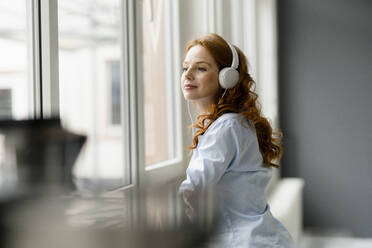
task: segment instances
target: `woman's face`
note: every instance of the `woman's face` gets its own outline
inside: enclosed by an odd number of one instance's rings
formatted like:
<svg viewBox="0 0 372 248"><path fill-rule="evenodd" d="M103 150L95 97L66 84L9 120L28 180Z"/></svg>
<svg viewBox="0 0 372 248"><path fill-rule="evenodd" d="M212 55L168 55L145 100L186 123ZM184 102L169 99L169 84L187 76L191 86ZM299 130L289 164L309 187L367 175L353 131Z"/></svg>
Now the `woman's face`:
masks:
<svg viewBox="0 0 372 248"><path fill-rule="evenodd" d="M187 53L185 59L183 63L183 71L181 79L181 85L184 97L187 100L191 100L193 101L202 108L206 108L212 104L214 100L219 88L218 77L218 67L215 61L206 48L199 45L195 45Z"/></svg>

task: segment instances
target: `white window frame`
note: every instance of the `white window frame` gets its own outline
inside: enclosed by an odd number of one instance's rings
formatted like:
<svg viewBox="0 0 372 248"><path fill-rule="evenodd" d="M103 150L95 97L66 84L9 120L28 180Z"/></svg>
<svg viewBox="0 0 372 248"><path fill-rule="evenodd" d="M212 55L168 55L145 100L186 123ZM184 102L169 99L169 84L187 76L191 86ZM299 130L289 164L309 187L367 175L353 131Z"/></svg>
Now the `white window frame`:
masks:
<svg viewBox="0 0 372 248"><path fill-rule="evenodd" d="M41 67L40 63L41 59L41 54L40 28L40 20L39 16L40 10L40 4L39 0L31 0L27 2L26 11L28 16L27 18L29 21L27 29L29 32L28 36L30 39L28 50L29 52L29 68L28 66L29 77L32 81L32 84L29 88L28 97L30 101L28 102L29 108L29 118L40 118L42 113L41 106Z"/></svg>
<svg viewBox="0 0 372 248"><path fill-rule="evenodd" d="M121 66L121 77L124 84L121 88L122 104L122 122L124 137L128 137L123 139L124 147L128 148L124 150L124 164L128 164L130 167L130 173L123 175L125 180L129 179L130 184L119 189L119 191L139 186L138 177L138 140L138 129L136 121L136 86L135 82L136 78L136 66L135 51L136 47L135 38L135 30L134 25L135 21L134 2L131 0L122 0L121 9L122 16L121 29L126 29L127 32L121 32L121 49L122 53L121 56L123 62ZM125 178L126 176L130 176L130 178Z"/></svg>
<svg viewBox="0 0 372 248"><path fill-rule="evenodd" d="M41 47L41 80L40 78L41 86L41 116L44 118L59 117L59 72L58 65L59 67L58 33L58 11L57 0L40 0L40 15Z"/></svg>
<svg viewBox="0 0 372 248"><path fill-rule="evenodd" d="M137 117L131 120L137 120L136 126L138 133L137 137L138 161L138 173L139 183L141 187L147 187L166 183L181 177L185 172L184 168L183 139L182 135L178 137L170 135L169 140L170 144L175 144L171 154L177 154L176 158L159 163L146 167L145 155L144 110L144 88L143 75L142 34L142 1L136 1L135 9L136 17L136 44L138 44L136 48L137 68L136 74L137 92ZM166 24L168 22L171 26L166 26L165 37L167 41L171 46L166 52L166 60L170 61L170 67L166 72L166 77L168 82L178 82L180 79L179 28L179 5L178 1L170 0L164 0ZM166 97L169 103L167 111L171 114L167 124L174 129L171 133L182 134L182 125L181 105L181 93L179 88L174 83L167 85Z"/></svg>

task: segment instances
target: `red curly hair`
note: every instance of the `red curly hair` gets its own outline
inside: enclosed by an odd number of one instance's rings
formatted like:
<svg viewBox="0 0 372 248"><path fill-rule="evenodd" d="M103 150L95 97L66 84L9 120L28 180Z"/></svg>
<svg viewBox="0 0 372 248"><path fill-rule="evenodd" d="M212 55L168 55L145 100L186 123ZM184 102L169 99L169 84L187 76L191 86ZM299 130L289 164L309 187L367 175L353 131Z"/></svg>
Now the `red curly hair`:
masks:
<svg viewBox="0 0 372 248"><path fill-rule="evenodd" d="M281 145L282 135L280 131L273 132L272 128L268 120L262 116L261 109L258 100L258 96L255 92L255 83L248 71L247 60L245 56L240 49L234 46L238 53L239 57L239 66L237 69L239 73L239 80L235 87L228 90L222 99L221 98L225 90L221 86L216 96L214 103L211 107L209 114L199 115L196 122L191 126L198 129L193 135L192 145L188 147L191 151L198 146L198 137L204 134L211 124L222 115L226 113L239 113L244 116L247 121L255 128L258 140L260 151L262 155L264 164L269 167L279 168L278 164L284 151ZM199 45L207 49L215 61L220 71L223 67L230 67L232 63L232 55L231 50L226 41L218 35L212 33L190 41L186 47L185 54L194 46Z"/></svg>

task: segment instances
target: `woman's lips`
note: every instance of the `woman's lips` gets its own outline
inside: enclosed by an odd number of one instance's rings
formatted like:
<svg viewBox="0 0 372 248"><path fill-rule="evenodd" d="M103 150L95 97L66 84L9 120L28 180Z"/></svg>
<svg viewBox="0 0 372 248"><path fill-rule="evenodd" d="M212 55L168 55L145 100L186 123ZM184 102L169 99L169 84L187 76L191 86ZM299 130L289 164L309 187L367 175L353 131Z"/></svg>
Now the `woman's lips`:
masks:
<svg viewBox="0 0 372 248"><path fill-rule="evenodd" d="M190 84L185 84L184 87L185 90L189 90L197 88L198 87Z"/></svg>

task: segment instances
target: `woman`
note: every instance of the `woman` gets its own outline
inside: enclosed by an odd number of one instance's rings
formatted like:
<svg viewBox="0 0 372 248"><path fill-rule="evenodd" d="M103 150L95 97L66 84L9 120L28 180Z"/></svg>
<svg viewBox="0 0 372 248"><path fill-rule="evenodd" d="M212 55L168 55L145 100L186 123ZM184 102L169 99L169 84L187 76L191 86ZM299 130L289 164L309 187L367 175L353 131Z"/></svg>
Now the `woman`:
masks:
<svg viewBox="0 0 372 248"><path fill-rule="evenodd" d="M271 177L271 169L280 167L274 162L279 162L282 152L282 148L280 144L280 135L274 136L270 124L261 114L257 101L257 95L254 91L254 82L248 72L247 61L243 53L237 48L228 43L221 37L215 34L209 34L189 42L186 48L181 84L185 100L194 102L198 111L197 121L192 125L197 128L190 148L194 152L186 172L187 178L180 186L179 191L184 197L189 218L194 216L196 205L193 201L195 195L206 190L208 186L213 186L219 200L219 208L222 212L220 226L216 237L212 246L225 247L291 247L293 242L288 232L271 214L265 196L265 189Z"/></svg>

